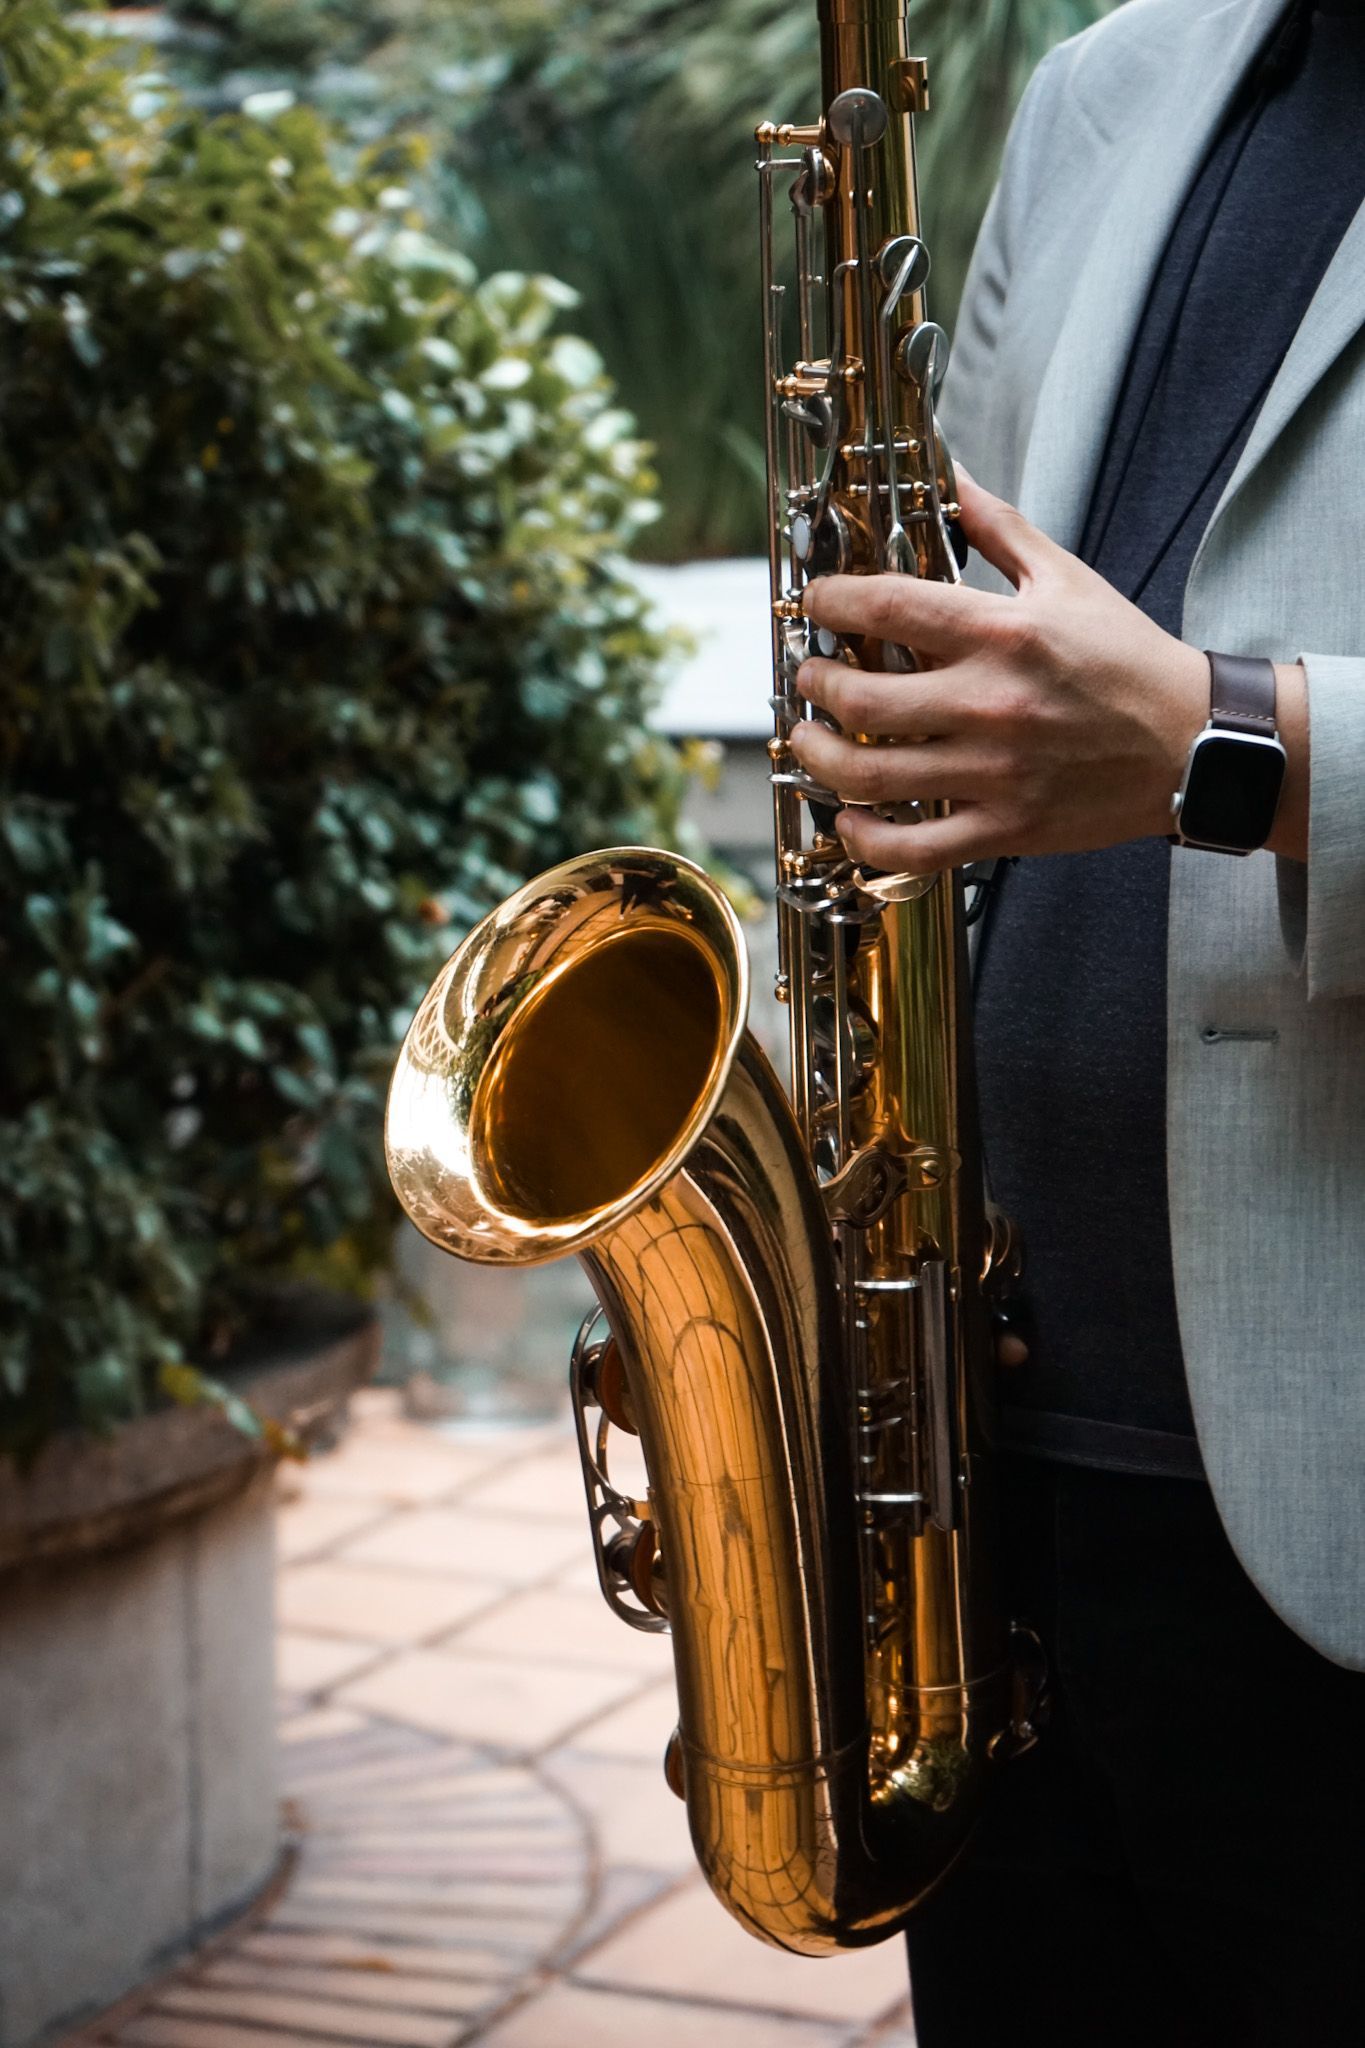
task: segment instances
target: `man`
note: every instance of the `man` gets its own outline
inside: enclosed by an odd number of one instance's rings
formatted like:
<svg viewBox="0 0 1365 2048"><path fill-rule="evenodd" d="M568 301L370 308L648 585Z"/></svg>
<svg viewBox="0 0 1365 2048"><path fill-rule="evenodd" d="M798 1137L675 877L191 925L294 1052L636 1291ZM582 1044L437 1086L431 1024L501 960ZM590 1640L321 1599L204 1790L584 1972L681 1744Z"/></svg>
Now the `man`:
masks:
<svg viewBox="0 0 1365 2048"><path fill-rule="evenodd" d="M961 479L963 527L981 563L971 590L877 577L818 582L806 602L817 622L913 646L921 672L876 677L812 659L802 686L845 727L903 742L871 750L807 724L792 743L817 779L855 800L949 799L951 815L911 827L845 811L839 825L854 854L888 871L1013 856L991 903L977 961L978 1047L987 1169L1028 1246L1028 1356L1007 1369L1003 1418L1009 1592L1047 1640L1056 1703L1040 1748L1004 1773L977 1847L911 1924L911 1969L920 2048L1356 2043L1365 2027L1365 1375L1357 1282L1365 1241L1365 13L1335 0L1135 0L1046 59L1023 100L968 280L948 394L948 433L984 485Z"/></svg>

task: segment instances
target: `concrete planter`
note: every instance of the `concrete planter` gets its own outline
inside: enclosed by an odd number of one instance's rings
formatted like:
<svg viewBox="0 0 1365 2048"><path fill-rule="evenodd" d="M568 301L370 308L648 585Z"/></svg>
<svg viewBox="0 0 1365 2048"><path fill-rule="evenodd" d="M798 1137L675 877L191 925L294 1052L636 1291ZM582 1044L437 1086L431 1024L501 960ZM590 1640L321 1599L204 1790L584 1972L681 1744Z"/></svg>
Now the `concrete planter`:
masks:
<svg viewBox="0 0 1365 2048"><path fill-rule="evenodd" d="M0 2048L36 2048L116 1998L245 1905L271 1874L280 1851L273 1714L273 1492L270 1454L206 1410L149 1414L103 1442L59 1439L24 1474L0 1464ZM356 1305L314 1297L295 1303L232 1379L257 1408L310 1436L320 1433L375 1362L378 1328Z"/></svg>

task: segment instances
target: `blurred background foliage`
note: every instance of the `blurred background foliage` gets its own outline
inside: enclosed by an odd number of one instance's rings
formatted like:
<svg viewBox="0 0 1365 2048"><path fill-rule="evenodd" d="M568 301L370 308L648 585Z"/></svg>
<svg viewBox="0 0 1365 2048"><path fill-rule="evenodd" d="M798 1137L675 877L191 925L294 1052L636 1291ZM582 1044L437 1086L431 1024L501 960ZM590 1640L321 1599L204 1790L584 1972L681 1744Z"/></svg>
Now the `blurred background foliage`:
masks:
<svg viewBox="0 0 1365 2048"><path fill-rule="evenodd" d="M657 455L665 513L639 550L662 560L764 550L752 129L762 117L809 119L818 104L818 38L815 0L388 0L171 0L192 36L177 56L201 91L230 98L276 88L328 104L361 139L406 132L426 139L431 203L477 264L511 260L564 278L581 294L575 325L596 344ZM926 233L934 257L933 312L951 329L968 259L1015 104L1036 62L1052 45L1105 13L1114 0L908 0L915 43L929 57L933 108L918 131Z"/></svg>
<svg viewBox="0 0 1365 2048"><path fill-rule="evenodd" d="M552 331L570 295L550 278L476 270L425 228L394 150L349 172L313 111L204 118L164 83L70 28L55 0L0 0L0 969L8 1005L0 1053L0 1446L25 1451L57 1424L110 1422L160 1394L199 1400L215 1390L193 1371L223 1352L266 1285L288 1275L363 1289L388 1258L395 1212L384 1177L380 1111L394 1047L419 994L458 934L524 877L586 845L679 838L680 759L645 723L665 651L621 558L656 508L653 475L588 343Z"/></svg>

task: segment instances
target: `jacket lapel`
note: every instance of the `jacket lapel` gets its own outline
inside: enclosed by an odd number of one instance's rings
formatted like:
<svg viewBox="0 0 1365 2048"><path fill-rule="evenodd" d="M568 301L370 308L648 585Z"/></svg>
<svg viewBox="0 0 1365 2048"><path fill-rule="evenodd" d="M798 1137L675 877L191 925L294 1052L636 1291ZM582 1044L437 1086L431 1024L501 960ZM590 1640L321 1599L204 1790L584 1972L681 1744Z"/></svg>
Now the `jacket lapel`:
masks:
<svg viewBox="0 0 1365 2048"><path fill-rule="evenodd" d="M1170 48L1148 48L1134 60L1149 67L1149 77L1124 80L1126 94L1144 98L1154 111L1118 173L1118 182L1084 259L1041 387L1020 488L1020 509L1065 548L1077 546L1135 332L1159 262L1190 184L1247 66L1280 10L1283 0L1233 0L1205 16L1180 40L1177 69Z"/></svg>
<svg viewBox="0 0 1365 2048"><path fill-rule="evenodd" d="M1365 323L1365 209L1363 205L1353 218L1317 290L1261 408L1236 467L1213 514L1191 566L1191 580L1219 520L1312 391Z"/></svg>

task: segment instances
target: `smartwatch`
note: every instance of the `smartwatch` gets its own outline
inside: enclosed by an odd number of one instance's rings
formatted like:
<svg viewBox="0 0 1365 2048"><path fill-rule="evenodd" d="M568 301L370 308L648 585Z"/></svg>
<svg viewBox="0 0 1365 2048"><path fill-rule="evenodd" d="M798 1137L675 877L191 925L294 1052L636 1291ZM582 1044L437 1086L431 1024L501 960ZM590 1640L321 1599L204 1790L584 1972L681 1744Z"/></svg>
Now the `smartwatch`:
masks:
<svg viewBox="0 0 1365 2048"><path fill-rule="evenodd" d="M1172 799L1172 844L1244 856L1263 846L1273 827L1286 771L1286 754L1276 726L1276 674L1271 661L1208 652L1211 680L1209 721L1191 745L1182 785Z"/></svg>

